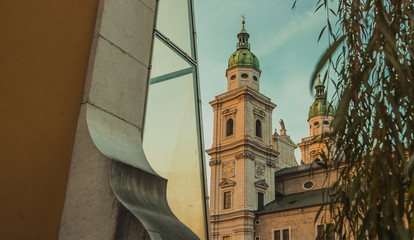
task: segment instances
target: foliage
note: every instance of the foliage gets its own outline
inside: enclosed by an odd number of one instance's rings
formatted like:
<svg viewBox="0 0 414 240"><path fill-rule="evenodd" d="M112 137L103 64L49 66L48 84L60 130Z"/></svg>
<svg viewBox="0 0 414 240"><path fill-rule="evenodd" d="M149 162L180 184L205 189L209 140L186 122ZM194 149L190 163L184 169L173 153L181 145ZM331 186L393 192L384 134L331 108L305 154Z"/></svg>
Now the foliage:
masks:
<svg viewBox="0 0 414 240"><path fill-rule="evenodd" d="M334 97L338 104L337 115L332 124L334 131L333 138L335 142L332 152L322 154L334 180L330 189L329 202L325 215L325 221L332 223L334 227L333 231L342 239L414 239L414 142L414 78L414 4L413 0L341 0L335 1L319 0L314 11L326 11L327 23L320 33L320 39L324 34L329 37L331 45L321 59L313 74L312 81L323 67L328 67L323 80L333 82L336 91ZM332 18L337 22L332 25ZM331 77L332 73L338 77Z"/></svg>

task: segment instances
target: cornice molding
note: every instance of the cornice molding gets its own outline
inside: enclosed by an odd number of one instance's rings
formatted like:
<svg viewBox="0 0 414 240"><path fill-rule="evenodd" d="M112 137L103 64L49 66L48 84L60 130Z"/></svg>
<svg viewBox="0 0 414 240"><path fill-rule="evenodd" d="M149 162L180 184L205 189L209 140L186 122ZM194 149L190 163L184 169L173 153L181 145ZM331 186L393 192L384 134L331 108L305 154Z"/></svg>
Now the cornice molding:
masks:
<svg viewBox="0 0 414 240"><path fill-rule="evenodd" d="M264 179L257 181L254 183L255 187L260 188L264 190L266 190L269 186Z"/></svg>
<svg viewBox="0 0 414 240"><path fill-rule="evenodd" d="M241 97L246 98L250 97L257 101L258 101L265 105L267 108L274 109L277 105L272 102L271 103L271 99L250 87L245 85L245 86L238 88L228 92L222 94L215 97L215 100L209 102L209 103L213 108L214 109L216 108L217 104Z"/></svg>

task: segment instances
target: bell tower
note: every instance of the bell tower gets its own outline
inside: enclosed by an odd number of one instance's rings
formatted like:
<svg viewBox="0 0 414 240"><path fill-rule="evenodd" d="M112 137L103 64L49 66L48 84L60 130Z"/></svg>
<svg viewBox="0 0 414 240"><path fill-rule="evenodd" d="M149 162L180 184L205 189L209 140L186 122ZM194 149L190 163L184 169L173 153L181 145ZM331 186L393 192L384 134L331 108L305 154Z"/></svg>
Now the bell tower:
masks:
<svg viewBox="0 0 414 240"><path fill-rule="evenodd" d="M254 211L259 209L274 199L274 174L277 163L278 152L273 148L272 133L272 112L276 106L270 99L259 92L259 81L261 72L258 59L250 50L250 45L248 41L250 36L245 29L245 22L243 18L241 31L237 35L238 41L236 51L230 57L226 74L228 86L227 92L217 96L210 103L214 111L213 143L211 149L206 151L211 157L210 164L211 170L210 208L212 240L232 239L243 240L254 240L254 222L255 216Z"/></svg>
<svg viewBox="0 0 414 240"><path fill-rule="evenodd" d="M332 104L327 101L327 97L325 91L325 87L320 80L320 74L318 74L318 82L315 87L315 101L311 106L309 112L308 124L309 124L309 137L301 139L303 140L297 145L300 147L302 159L301 162L303 164L308 164L320 160L320 154L322 151L326 151L326 141L329 141L329 137L325 135L331 133L330 125L333 119L334 119L335 109Z"/></svg>

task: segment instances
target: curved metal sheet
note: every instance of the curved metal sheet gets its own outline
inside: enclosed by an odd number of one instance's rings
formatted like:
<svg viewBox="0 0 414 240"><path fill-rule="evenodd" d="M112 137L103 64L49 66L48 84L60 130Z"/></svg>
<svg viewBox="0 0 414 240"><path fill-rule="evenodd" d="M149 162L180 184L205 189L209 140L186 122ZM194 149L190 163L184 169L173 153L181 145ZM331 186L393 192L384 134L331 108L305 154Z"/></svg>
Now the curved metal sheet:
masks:
<svg viewBox="0 0 414 240"><path fill-rule="evenodd" d="M176 218L169 208L166 197L166 192L167 180L161 177L123 163L113 160L111 170L111 186L116 196L127 209L131 211L144 226L152 240L165 240L184 239L186 240L199 239L194 233Z"/></svg>

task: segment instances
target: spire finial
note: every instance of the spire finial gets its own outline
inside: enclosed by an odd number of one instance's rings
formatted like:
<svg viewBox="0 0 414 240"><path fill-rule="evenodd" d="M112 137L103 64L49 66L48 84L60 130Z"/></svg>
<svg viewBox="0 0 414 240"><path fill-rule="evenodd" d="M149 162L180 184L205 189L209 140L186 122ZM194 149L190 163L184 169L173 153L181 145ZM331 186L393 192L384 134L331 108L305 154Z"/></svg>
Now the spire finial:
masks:
<svg viewBox="0 0 414 240"><path fill-rule="evenodd" d="M315 87L318 86L319 86L323 85L320 78L321 74L319 72L317 76L318 76L318 81Z"/></svg>
<svg viewBox="0 0 414 240"><path fill-rule="evenodd" d="M243 13L242 18L242 23L244 27L245 21L245 15Z"/></svg>

